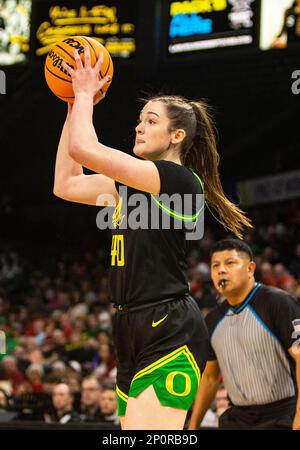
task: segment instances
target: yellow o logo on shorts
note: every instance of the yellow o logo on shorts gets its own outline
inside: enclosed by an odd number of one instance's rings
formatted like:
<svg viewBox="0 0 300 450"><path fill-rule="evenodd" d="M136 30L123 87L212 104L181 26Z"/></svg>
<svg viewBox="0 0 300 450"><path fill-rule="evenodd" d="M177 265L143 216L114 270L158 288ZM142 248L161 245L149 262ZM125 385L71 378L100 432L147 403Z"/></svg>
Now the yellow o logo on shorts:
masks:
<svg viewBox="0 0 300 450"><path fill-rule="evenodd" d="M180 396L187 396L191 391L191 381L190 377L186 374L185 373L176 371L177 372L173 372L169 373L166 379L166 387L167 391L173 395ZM177 393L175 392L173 387L174 379L176 375L180 375L184 376L185 380L185 391L182 393Z"/></svg>

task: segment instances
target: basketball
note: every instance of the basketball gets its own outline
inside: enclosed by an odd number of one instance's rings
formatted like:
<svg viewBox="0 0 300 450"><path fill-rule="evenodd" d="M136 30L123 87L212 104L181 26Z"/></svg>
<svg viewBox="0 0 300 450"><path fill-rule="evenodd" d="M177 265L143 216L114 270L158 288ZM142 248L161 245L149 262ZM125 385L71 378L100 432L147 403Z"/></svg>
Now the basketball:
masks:
<svg viewBox="0 0 300 450"><path fill-rule="evenodd" d="M94 66L98 59L100 53L103 53L104 59L99 75L99 80L108 75L111 77L110 81L106 83L95 97L94 101L102 98L110 86L113 75L113 63L110 55L106 48L96 40L92 38L84 36L76 36L74 37L70 37L56 44L49 52L46 58L44 69L46 81L50 89L57 97L66 102L73 103L75 98L72 85L72 80L70 75L62 66L63 61L74 69L75 67L75 60L73 50L77 50L82 60L84 61L84 47L88 45L90 50L91 60L91 65Z"/></svg>

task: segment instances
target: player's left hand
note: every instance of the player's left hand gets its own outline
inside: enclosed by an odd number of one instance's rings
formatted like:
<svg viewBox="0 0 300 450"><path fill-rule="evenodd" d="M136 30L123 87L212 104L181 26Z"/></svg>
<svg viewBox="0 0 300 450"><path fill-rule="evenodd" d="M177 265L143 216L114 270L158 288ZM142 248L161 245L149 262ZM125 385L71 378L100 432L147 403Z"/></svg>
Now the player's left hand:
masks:
<svg viewBox="0 0 300 450"><path fill-rule="evenodd" d="M92 68L91 61L91 57L89 47L85 45L84 50L84 62L82 61L78 51L74 48L74 54L76 65L75 70L63 62L63 66L65 70L69 73L72 78L73 89L75 96L81 93L85 93L94 97L105 84L110 81L110 76L107 76L99 80L99 75L103 61L104 57L101 52L95 65Z"/></svg>

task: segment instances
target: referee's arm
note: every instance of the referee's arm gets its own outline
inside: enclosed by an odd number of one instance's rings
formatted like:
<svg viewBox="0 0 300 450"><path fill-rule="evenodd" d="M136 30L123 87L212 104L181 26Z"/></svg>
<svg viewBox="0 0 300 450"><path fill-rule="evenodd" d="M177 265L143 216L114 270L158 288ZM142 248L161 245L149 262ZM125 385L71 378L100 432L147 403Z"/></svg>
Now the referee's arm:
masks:
<svg viewBox="0 0 300 450"><path fill-rule="evenodd" d="M193 410L188 429L193 430L198 429L205 415L216 395L220 382L220 369L217 360L213 360L207 362L206 366L200 381L197 394L194 405Z"/></svg>
<svg viewBox="0 0 300 450"><path fill-rule="evenodd" d="M296 365L296 379L298 395L296 410L296 412L293 423L293 430L300 430L300 344L299 344L295 342L292 347L290 347L288 351L291 356L295 361Z"/></svg>

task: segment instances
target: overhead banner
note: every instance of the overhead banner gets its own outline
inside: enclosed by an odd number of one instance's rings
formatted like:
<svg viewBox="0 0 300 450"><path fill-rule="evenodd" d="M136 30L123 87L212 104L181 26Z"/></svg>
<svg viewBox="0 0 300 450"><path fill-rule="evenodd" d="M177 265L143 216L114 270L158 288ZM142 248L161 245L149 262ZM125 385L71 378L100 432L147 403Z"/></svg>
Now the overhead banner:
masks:
<svg viewBox="0 0 300 450"><path fill-rule="evenodd" d="M250 206L275 202L296 198L300 197L300 170L287 173L245 181L238 184L239 195L243 205Z"/></svg>
<svg viewBox="0 0 300 450"><path fill-rule="evenodd" d="M169 43L168 50L170 54L229 47L244 46L253 46L258 45L259 21L259 1L255 0L193 0L169 1Z"/></svg>
<svg viewBox="0 0 300 450"><path fill-rule="evenodd" d="M54 1L46 0L44 1L38 1L36 5L34 30L33 31L34 51L36 56L42 56L48 53L52 46L58 42L72 36L87 36L97 40L106 47L112 57L130 58L135 52L136 46L135 40L136 18L136 9L137 1L133 0L126 2L122 0L103 0L97 1L89 0L85 1L81 0L60 0Z"/></svg>

